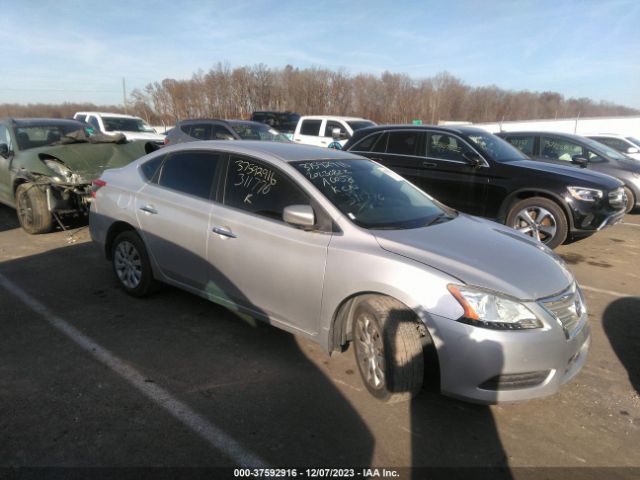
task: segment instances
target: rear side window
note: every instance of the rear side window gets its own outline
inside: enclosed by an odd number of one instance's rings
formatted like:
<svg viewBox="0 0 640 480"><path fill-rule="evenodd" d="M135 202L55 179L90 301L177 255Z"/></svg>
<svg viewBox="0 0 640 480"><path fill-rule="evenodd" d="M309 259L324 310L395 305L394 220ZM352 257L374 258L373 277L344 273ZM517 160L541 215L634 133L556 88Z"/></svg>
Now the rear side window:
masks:
<svg viewBox="0 0 640 480"><path fill-rule="evenodd" d="M358 143L352 148L349 150L356 151L366 152L370 151L382 134L383 133L376 133L368 136Z"/></svg>
<svg viewBox="0 0 640 480"><path fill-rule="evenodd" d="M305 135L319 136L320 131L320 127L322 122L321 120L304 120L301 125L300 134Z"/></svg>
<svg viewBox="0 0 640 480"><path fill-rule="evenodd" d="M511 136L506 139L509 143L527 155L533 156L534 152L534 146L535 136Z"/></svg>
<svg viewBox="0 0 640 480"><path fill-rule="evenodd" d="M554 159L571 162L573 157L576 156L583 157L583 147L570 141L558 138L542 137L541 154L544 158Z"/></svg>
<svg viewBox="0 0 640 480"><path fill-rule="evenodd" d="M206 140L210 139L211 133L211 125L205 124L195 124L190 127L189 135L194 138L201 140Z"/></svg>
<svg viewBox="0 0 640 480"><path fill-rule="evenodd" d="M154 158L146 162L141 165L140 169L145 178L150 181L154 180L154 178L165 156L160 155L160 156Z"/></svg>
<svg viewBox="0 0 640 480"><path fill-rule="evenodd" d="M181 192L196 196L205 199L210 199L213 181L219 162L220 155L208 152L181 152L172 155L166 160L162 168L158 182L159 185Z"/></svg>
<svg viewBox="0 0 640 480"><path fill-rule="evenodd" d="M282 221L283 210L286 206L298 204L310 205L310 200L294 182L278 170L265 163L249 158L231 155L225 188L224 204L233 207L255 214Z"/></svg>
<svg viewBox="0 0 640 480"><path fill-rule="evenodd" d="M389 133L389 137L387 147L387 153L413 156L418 154L418 146L421 134L418 132L413 132L393 131Z"/></svg>

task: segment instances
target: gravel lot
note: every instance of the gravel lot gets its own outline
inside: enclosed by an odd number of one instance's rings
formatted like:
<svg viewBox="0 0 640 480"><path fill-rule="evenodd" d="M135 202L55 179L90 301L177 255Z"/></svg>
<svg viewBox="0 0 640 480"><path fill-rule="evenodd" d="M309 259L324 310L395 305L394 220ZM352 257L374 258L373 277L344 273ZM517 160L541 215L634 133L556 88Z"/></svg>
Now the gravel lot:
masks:
<svg viewBox="0 0 640 480"><path fill-rule="evenodd" d="M329 358L314 344L273 328L242 319L223 308L168 286L148 299L131 299L118 288L110 267L90 241L87 229L78 230L71 242L68 231L30 237L18 227L13 210L0 206L0 327L0 467L39 466L90 467L181 467L238 466L244 458L258 458L272 467L423 467L509 467L502 472L515 478L562 477L569 471L550 467L572 467L571 473L593 478L639 478L640 467L640 214L626 215L625 221L594 236L557 249L585 288L593 334L592 350L586 365L576 379L550 398L509 405L481 406L459 402L427 390L410 403L385 405L372 398L361 384L351 351ZM73 326L73 332L62 333L61 324ZM400 475L409 478L413 473L403 468ZM19 299L16 288L27 295Z"/></svg>

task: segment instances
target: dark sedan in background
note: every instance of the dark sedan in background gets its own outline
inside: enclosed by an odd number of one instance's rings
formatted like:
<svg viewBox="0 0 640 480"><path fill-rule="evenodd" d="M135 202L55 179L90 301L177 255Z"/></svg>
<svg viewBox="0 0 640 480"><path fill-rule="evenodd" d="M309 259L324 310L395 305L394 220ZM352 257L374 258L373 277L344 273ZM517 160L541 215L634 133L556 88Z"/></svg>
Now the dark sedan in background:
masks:
<svg viewBox="0 0 640 480"><path fill-rule="evenodd" d="M481 129L469 127L448 128L432 126L398 125L393 126L385 125L356 130L344 149L368 157L390 168L445 204L464 212L493 219L512 227L543 242L552 249L567 239L590 235L604 227L620 221L624 214L625 198L621 182L615 178L587 170L532 161L507 142Z"/></svg>
<svg viewBox="0 0 640 480"><path fill-rule="evenodd" d="M640 163L604 144L585 137L565 133L528 131L526 132L503 132L499 135L534 160L587 169L613 176L623 182L627 201L625 211L629 212L640 205Z"/></svg>

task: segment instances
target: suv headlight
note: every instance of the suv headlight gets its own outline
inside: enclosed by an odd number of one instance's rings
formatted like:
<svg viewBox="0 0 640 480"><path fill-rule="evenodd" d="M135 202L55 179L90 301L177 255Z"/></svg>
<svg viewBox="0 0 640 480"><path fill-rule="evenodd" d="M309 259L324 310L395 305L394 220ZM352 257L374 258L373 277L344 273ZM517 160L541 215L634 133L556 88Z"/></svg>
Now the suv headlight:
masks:
<svg viewBox="0 0 640 480"><path fill-rule="evenodd" d="M464 314L458 321L480 327L504 330L516 330L542 328L543 324L530 309L522 303L498 294L470 287L450 284L447 288L464 309Z"/></svg>
<svg viewBox="0 0 640 480"><path fill-rule="evenodd" d="M67 180L72 175L72 171L62 163L54 160L48 159L44 159L43 162L50 169L58 175Z"/></svg>
<svg viewBox="0 0 640 480"><path fill-rule="evenodd" d="M593 202L602 198L604 193L601 190L589 188L581 187L569 186L567 188L572 197L578 200L590 202Z"/></svg>

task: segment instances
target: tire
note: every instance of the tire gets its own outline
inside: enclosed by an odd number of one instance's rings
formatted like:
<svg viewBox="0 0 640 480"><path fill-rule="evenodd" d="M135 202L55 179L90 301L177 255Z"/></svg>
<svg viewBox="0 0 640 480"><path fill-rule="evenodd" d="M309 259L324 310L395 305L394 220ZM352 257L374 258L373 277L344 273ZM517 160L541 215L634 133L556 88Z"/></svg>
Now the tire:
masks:
<svg viewBox="0 0 640 480"><path fill-rule="evenodd" d="M542 242L550 248L555 248L560 245L566 240L568 232L568 223L567 218L561 207L556 203L549 199L541 197L531 197L519 201L512 205L507 216L506 225L513 228Z"/></svg>
<svg viewBox="0 0 640 480"><path fill-rule="evenodd" d="M355 359L363 382L369 392L377 398L390 403L409 400L421 390L424 377L424 362L420 331L413 312L401 303L389 297L381 296L371 296L359 303L355 310L352 325L352 335Z"/></svg>
<svg viewBox="0 0 640 480"><path fill-rule="evenodd" d="M47 207L46 193L41 187L29 182L18 185L16 192L16 209L19 222L24 231L30 234L41 234L51 232L53 224L53 218Z"/></svg>
<svg viewBox="0 0 640 480"><path fill-rule="evenodd" d="M625 209L625 213L629 213L634 209L636 200L634 195L632 191L629 187L625 186L623 187L624 191L627 198L627 201Z"/></svg>
<svg viewBox="0 0 640 480"><path fill-rule="evenodd" d="M130 230L121 233L117 235L113 242L111 252L112 264L114 272L120 284L127 294L136 297L142 297L151 293L156 290L159 284L153 277L153 273L146 249L142 240L136 232Z"/></svg>

